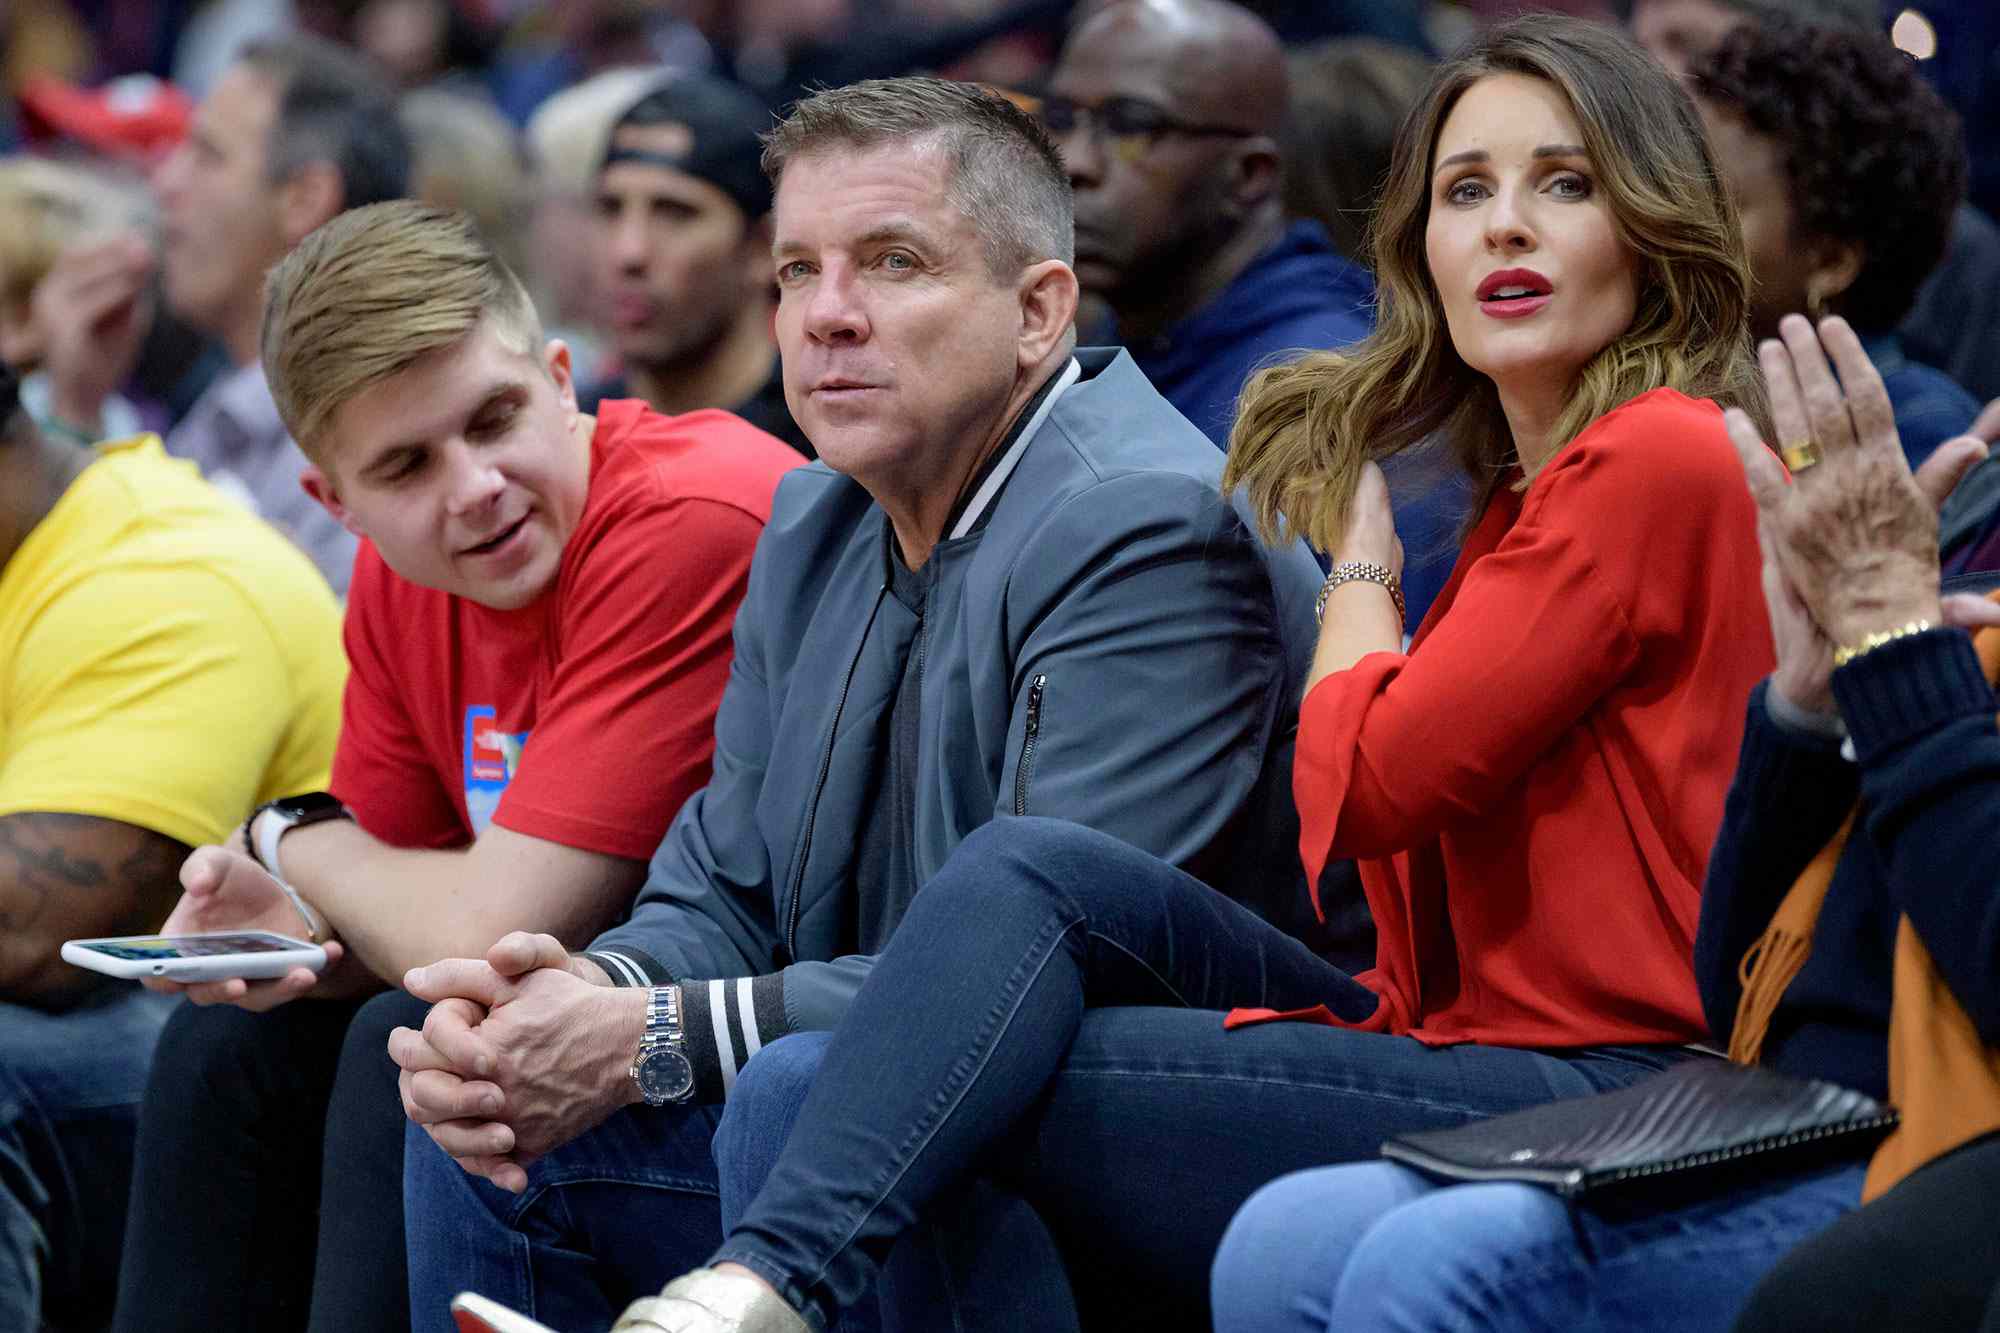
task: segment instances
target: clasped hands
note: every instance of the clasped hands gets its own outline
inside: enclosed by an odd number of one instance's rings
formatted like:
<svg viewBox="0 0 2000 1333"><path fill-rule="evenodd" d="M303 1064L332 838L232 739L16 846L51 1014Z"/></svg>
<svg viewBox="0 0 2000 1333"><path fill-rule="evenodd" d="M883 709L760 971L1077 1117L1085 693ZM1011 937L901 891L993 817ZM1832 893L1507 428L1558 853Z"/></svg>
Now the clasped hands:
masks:
<svg viewBox="0 0 2000 1333"><path fill-rule="evenodd" d="M1725 416L1757 508L1763 584L1777 655L1772 687L1802 711L1832 714L1833 649L1915 622L1975 626L2000 623L2000 606L1974 595L1940 597L1937 510L1968 469L1987 456L1989 440L2000 433L2000 404L1988 407L1968 434L1944 442L1912 475L1900 442L1890 401L1882 380L1847 321L1831 316L1815 329L1803 316L1789 315L1780 322L1780 337L1760 344L1759 360L1780 444L1816 444L1819 460L1788 478L1747 414L1732 407Z"/></svg>
<svg viewBox="0 0 2000 1333"><path fill-rule="evenodd" d="M540 1156L585 1132L640 1096L628 1072L644 1031L647 994L642 988L614 988L603 971L587 959L572 957L553 936L514 932L500 939L483 959L447 959L406 973L404 987L433 1005L420 1030L399 1027L389 1036L388 1051L400 1069L399 1086L405 1114L465 1169L517 1194L527 1187L526 1167Z"/></svg>

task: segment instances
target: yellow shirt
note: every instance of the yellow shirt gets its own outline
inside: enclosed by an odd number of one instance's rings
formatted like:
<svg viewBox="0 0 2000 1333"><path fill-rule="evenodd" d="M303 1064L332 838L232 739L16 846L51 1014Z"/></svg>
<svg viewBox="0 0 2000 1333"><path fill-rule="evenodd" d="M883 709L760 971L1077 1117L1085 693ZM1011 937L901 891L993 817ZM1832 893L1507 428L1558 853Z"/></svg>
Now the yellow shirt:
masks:
<svg viewBox="0 0 2000 1333"><path fill-rule="evenodd" d="M220 841L261 801L326 787L346 670L337 601L309 559L273 529L201 481L194 465L167 457L155 436L104 446L0 571L0 815L29 811L83 814L127 822L192 845Z"/></svg>

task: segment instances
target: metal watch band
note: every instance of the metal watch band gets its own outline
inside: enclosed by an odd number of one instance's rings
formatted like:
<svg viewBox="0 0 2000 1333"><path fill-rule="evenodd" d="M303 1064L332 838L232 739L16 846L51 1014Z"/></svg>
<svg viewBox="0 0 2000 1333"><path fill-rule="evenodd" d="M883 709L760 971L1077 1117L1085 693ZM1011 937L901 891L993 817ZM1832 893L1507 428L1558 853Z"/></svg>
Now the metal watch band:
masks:
<svg viewBox="0 0 2000 1333"><path fill-rule="evenodd" d="M628 1072L644 1101L653 1107L687 1102L694 1094L696 1083L693 1067L682 1037L681 991L677 985L648 987L646 1025Z"/></svg>
<svg viewBox="0 0 2000 1333"><path fill-rule="evenodd" d="M678 984L649 988L645 1031L641 1039L639 1050L640 1055L660 1045L682 1046L684 1042L680 1006L680 989Z"/></svg>

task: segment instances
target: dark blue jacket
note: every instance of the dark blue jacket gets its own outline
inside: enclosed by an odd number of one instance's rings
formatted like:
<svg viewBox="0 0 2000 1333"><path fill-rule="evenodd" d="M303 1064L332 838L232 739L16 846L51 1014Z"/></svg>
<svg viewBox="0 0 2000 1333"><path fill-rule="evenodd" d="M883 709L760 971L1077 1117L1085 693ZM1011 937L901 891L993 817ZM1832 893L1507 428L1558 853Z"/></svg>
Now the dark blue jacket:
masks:
<svg viewBox="0 0 2000 1333"><path fill-rule="evenodd" d="M1818 737L1774 720L1766 704L1767 683L1752 693L1738 770L1709 866L1695 951L1696 977L1715 1038L1726 1045L1740 998L1739 965L1805 866L1823 848L1858 800L1862 814L1838 861L1807 960L1774 1013L1764 1048L1764 1064L1794 1075L1827 1079L1883 1098L1887 1096L1887 1038L1898 919L1908 915L1945 980L1988 1044L2000 1044L2000 896L1993 893L1995 832L2000 829L2000 734L1995 725L1996 700L1964 631L1940 629L1894 641L1835 671L1833 687L1859 762L1843 759L1839 737Z"/></svg>
<svg viewBox="0 0 2000 1333"><path fill-rule="evenodd" d="M1239 392L1251 371L1301 350L1326 350L1357 341L1372 332L1373 285L1365 271L1336 253L1318 222L1297 222L1213 299L1157 338L1127 346L1136 364L1162 395L1219 447L1226 448Z"/></svg>

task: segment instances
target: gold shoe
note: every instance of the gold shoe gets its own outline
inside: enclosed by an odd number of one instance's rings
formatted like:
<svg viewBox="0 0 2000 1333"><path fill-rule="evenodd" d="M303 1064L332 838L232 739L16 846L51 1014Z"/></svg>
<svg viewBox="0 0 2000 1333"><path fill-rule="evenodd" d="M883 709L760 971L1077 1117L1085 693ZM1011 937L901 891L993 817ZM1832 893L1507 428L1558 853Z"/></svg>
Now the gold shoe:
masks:
<svg viewBox="0 0 2000 1333"><path fill-rule="evenodd" d="M643 1298L631 1304L614 1327L613 1333L811 1333L802 1317L767 1287L751 1278L700 1268L671 1281L658 1297Z"/></svg>

